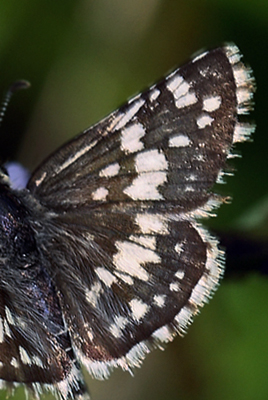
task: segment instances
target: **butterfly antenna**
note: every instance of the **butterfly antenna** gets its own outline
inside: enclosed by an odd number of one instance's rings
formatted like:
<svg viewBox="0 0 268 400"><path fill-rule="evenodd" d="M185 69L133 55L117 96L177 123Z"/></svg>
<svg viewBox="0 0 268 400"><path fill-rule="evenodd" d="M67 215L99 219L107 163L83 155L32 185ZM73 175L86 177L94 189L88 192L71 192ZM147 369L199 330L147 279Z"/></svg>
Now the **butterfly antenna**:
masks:
<svg viewBox="0 0 268 400"><path fill-rule="evenodd" d="M30 87L30 83L27 81L23 80L19 80L15 82L10 86L3 99L0 108L0 127L2 124L2 122L6 112L8 105L13 94L17 91L22 89L26 89Z"/></svg>

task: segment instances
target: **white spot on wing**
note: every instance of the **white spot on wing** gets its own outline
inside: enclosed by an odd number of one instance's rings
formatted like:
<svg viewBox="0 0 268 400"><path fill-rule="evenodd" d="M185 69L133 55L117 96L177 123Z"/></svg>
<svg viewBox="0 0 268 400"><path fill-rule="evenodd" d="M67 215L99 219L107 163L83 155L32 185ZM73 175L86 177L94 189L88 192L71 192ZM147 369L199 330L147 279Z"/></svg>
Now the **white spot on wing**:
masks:
<svg viewBox="0 0 268 400"><path fill-rule="evenodd" d="M182 242L176 244L174 249L175 249L176 252L180 255L183 250L184 243Z"/></svg>
<svg viewBox="0 0 268 400"><path fill-rule="evenodd" d="M120 165L118 163L114 163L109 165L100 171L99 175L101 176L99 177L112 177L117 175L120 169Z"/></svg>
<svg viewBox="0 0 268 400"><path fill-rule="evenodd" d="M135 159L136 168L137 172L142 173L142 172L159 171L163 171L168 169L168 163L165 157L164 153L161 152L155 149L153 150L145 151L141 153L137 154L136 158Z"/></svg>
<svg viewBox="0 0 268 400"><path fill-rule="evenodd" d="M163 184L166 180L167 176L166 172L159 171L161 172L155 172L141 173L138 177L134 179L131 185L124 189L124 193L131 197L132 199L137 200L160 200L164 198L158 190L157 191L158 186Z"/></svg>
<svg viewBox="0 0 268 400"><path fill-rule="evenodd" d="M145 248L134 243L117 241L115 245L118 251L114 256L113 260L115 265L118 270L148 282L149 276L148 272L140 265L147 263L160 263L160 259L158 255L154 251Z"/></svg>
<svg viewBox="0 0 268 400"><path fill-rule="evenodd" d="M28 354L26 350L21 346L19 346L19 351L21 360L23 364L27 365L31 365L32 363L31 359Z"/></svg>
<svg viewBox="0 0 268 400"><path fill-rule="evenodd" d="M135 220L136 224L140 227L142 233L147 234L157 233L165 235L169 233L167 225L167 221L165 217L160 214L156 214L143 213L137 215Z"/></svg>
<svg viewBox="0 0 268 400"><path fill-rule="evenodd" d="M32 362L36 365L42 368L43 368L44 364L43 366L42 360L37 356L35 354L32 358Z"/></svg>
<svg viewBox="0 0 268 400"><path fill-rule="evenodd" d="M203 110L208 112L212 112L216 110L220 107L221 103L221 97L219 96L212 96L203 100Z"/></svg>
<svg viewBox="0 0 268 400"><path fill-rule="evenodd" d="M85 293L87 301L94 307L96 307L98 299L99 299L100 295L103 291L102 287L100 282L96 282L92 285L91 290L86 289Z"/></svg>
<svg viewBox="0 0 268 400"><path fill-rule="evenodd" d="M19 364L16 358L14 357L13 356L10 362L11 365L15 368L19 368Z"/></svg>
<svg viewBox="0 0 268 400"><path fill-rule="evenodd" d="M128 275L124 273L121 271L114 271L114 274L120 279L124 282L129 285L133 285L134 283L133 279Z"/></svg>
<svg viewBox="0 0 268 400"><path fill-rule="evenodd" d="M189 146L191 142L189 138L186 135L180 134L169 138L169 147L185 147Z"/></svg>
<svg viewBox="0 0 268 400"><path fill-rule="evenodd" d="M131 235L129 238L129 240L141 245L152 250L155 250L156 248L156 237L154 236L139 236Z"/></svg>
<svg viewBox="0 0 268 400"><path fill-rule="evenodd" d="M100 279L106 286L110 287L113 283L117 282L117 280L115 276L106 269L101 267L100 267L96 269L96 273Z"/></svg>
<svg viewBox="0 0 268 400"><path fill-rule="evenodd" d="M214 118L213 118L208 115L202 115L201 117L197 118L197 124L200 129L204 128L206 126L211 125L211 124L214 120Z"/></svg>
<svg viewBox="0 0 268 400"><path fill-rule="evenodd" d="M9 325L6 319L4 319L4 330L5 334L11 338L12 336Z"/></svg>
<svg viewBox="0 0 268 400"><path fill-rule="evenodd" d="M95 201L105 201L107 196L109 192L105 187L99 187L97 190L92 193L92 199Z"/></svg>
<svg viewBox="0 0 268 400"><path fill-rule="evenodd" d="M132 311L132 315L134 319L138 321L143 318L148 311L149 310L149 306L140 300L138 299L134 299L129 302Z"/></svg>
<svg viewBox="0 0 268 400"><path fill-rule="evenodd" d="M170 290L173 291L178 292L180 289L180 284L178 282L174 282L170 284Z"/></svg>
<svg viewBox="0 0 268 400"><path fill-rule="evenodd" d="M177 74L175 74L175 76L168 81L167 86L168 90L170 90L174 96L175 100L175 103L177 108L181 108L194 104L198 101L194 93L189 91L190 87L189 83L185 81L183 77Z"/></svg>
<svg viewBox="0 0 268 400"><path fill-rule="evenodd" d="M152 88L149 94L149 98L151 102L156 100L160 94L160 91L156 88Z"/></svg>
<svg viewBox="0 0 268 400"><path fill-rule="evenodd" d="M14 319L10 310L6 305L5 307L6 317L9 324L14 325L16 324Z"/></svg>
<svg viewBox="0 0 268 400"><path fill-rule="evenodd" d="M158 305L157 306L161 308L162 307L165 305L165 301L166 297L165 295L154 295L153 300L154 304Z"/></svg>
<svg viewBox="0 0 268 400"><path fill-rule="evenodd" d="M123 129L122 128L121 135L122 133L121 142L121 148L123 151L131 153L139 151L143 149L144 147L143 143L140 140L146 133L145 129L141 123L136 122Z"/></svg>
<svg viewBox="0 0 268 400"><path fill-rule="evenodd" d="M113 336L117 338L121 337L122 335L122 330L124 329L128 322L128 319L122 316L116 316L115 319L114 323L110 326L110 330Z"/></svg>
<svg viewBox="0 0 268 400"><path fill-rule="evenodd" d="M181 97L177 100L175 102L177 108L181 108L195 104L198 100L195 95L194 93L187 93L187 94Z"/></svg>
<svg viewBox="0 0 268 400"><path fill-rule="evenodd" d="M181 280L181 278L182 280L185 274L185 272L181 270L179 270L175 273L175 277Z"/></svg>

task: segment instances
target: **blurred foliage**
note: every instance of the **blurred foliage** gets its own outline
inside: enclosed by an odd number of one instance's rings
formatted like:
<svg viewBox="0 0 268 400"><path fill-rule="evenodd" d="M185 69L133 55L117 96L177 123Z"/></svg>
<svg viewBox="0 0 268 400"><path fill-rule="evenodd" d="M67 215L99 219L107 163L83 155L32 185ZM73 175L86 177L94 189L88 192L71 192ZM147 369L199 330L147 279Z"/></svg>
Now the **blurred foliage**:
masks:
<svg viewBox="0 0 268 400"><path fill-rule="evenodd" d="M1 127L0 154L2 160L18 159L31 170L55 148L117 107L129 97L189 58L191 54L201 48L214 47L226 41L233 41L239 46L247 61L253 68L257 83L255 120L258 125L253 142L239 145L237 150L243 152L243 158L234 160L232 164L237 170L234 177L226 179L228 185L217 187L218 192L234 197L232 204L220 207L217 218L207 222L216 231L240 230L256 237L267 238L267 182L268 166L267 157L268 141L266 115L268 104L267 54L268 32L268 1L232 0L142 0L79 0L75 1L2 0L0 4L0 61L1 89L3 93L17 78L25 78L33 84L31 88L14 96ZM267 277L252 273L242 278L224 280L214 299L201 313L184 339L178 338L164 352L156 351L148 356L141 370L136 370L134 379L121 371L115 371L107 382L98 382L88 378L93 400L123 399L188 400L230 399L257 400L268 398L268 368ZM14 398L20 399L24 392L19 388ZM5 398L5 392L1 392L0 398Z"/></svg>

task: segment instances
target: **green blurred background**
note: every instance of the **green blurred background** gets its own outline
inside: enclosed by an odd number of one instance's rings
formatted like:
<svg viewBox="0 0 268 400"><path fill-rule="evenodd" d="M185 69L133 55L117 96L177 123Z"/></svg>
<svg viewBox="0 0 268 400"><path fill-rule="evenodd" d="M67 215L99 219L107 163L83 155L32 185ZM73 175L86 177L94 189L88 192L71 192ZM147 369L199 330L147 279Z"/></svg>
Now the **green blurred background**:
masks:
<svg viewBox="0 0 268 400"><path fill-rule="evenodd" d="M253 116L257 124L253 142L237 146L243 154L243 158L234 160L232 164L237 170L235 177L227 178L227 185L216 188L218 192L233 196L233 204L221 206L216 219L205 222L218 232L244 234L259 241L267 240L268 202L267 178L268 172L268 141L267 122L268 98L267 46L268 40L268 0L179 0L79 0L73 1L1 0L0 8L0 94L4 92L12 82L19 78L30 80L32 87L15 95L7 111L0 134L0 156L4 159L17 159L31 170L54 149L116 108L128 98L165 74L169 70L185 61L198 49L217 46L226 41L234 41L240 48L247 62L252 66L257 81L256 110ZM165 352L155 351L147 357L141 369L135 370L135 378L118 370L113 372L109 380L102 382L87 378L93 400L141 400L145 399L164 400L227 400L231 399L256 400L268 399L268 277L252 271L243 277L229 277L224 279L212 302L202 310L185 338L178 338L166 348ZM22 388L15 392L16 400L24 396ZM1 391L0 399L5 399L6 393Z"/></svg>

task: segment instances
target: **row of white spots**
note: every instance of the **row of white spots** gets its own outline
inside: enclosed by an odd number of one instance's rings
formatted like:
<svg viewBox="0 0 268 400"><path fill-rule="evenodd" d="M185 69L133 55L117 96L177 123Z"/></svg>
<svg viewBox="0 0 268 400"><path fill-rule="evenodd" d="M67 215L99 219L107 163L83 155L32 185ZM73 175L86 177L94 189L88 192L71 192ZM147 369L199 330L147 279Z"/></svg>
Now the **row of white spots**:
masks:
<svg viewBox="0 0 268 400"><path fill-rule="evenodd" d="M181 76L176 72L173 77L171 74L171 76L167 82L167 89L170 90L173 95L174 95L176 107L178 108L182 108L196 103L198 100L195 94L196 93L190 92L190 87L189 83L185 81L183 77Z"/></svg>

